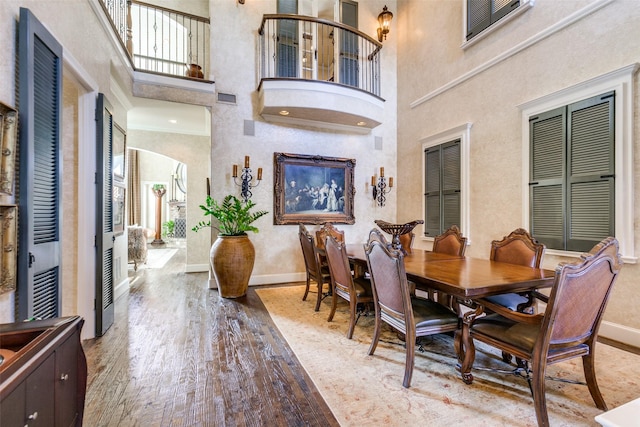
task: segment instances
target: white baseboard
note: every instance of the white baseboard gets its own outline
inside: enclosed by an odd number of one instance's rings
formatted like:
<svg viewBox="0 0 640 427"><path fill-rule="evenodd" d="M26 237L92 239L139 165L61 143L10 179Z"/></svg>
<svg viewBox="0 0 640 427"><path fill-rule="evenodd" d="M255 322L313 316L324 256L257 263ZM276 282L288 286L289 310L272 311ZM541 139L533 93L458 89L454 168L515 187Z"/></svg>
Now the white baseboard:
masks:
<svg viewBox="0 0 640 427"><path fill-rule="evenodd" d="M121 296L129 292L130 286L130 282L128 277L127 277L115 286L114 291L114 301L118 299Z"/></svg>
<svg viewBox="0 0 640 427"><path fill-rule="evenodd" d="M626 326L605 321L602 321L600 326L598 335L611 340L632 346L636 348L640 348L640 330L632 328Z"/></svg>
<svg viewBox="0 0 640 427"><path fill-rule="evenodd" d="M301 282L306 280L306 273L302 272L297 273L276 274L266 275L252 275L249 282L249 286L272 284L288 283L297 282ZM208 281L208 285L210 289L217 289L217 284L214 277L210 277Z"/></svg>
<svg viewBox="0 0 640 427"><path fill-rule="evenodd" d="M187 264L185 267L185 272L187 273L208 272L209 270L209 264Z"/></svg>

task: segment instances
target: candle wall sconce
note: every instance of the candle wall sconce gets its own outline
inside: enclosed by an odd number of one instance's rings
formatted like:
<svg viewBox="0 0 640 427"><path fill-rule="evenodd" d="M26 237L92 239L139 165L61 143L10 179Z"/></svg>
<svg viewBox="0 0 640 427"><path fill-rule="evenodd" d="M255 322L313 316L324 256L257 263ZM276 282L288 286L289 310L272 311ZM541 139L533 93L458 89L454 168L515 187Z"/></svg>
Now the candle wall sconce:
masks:
<svg viewBox="0 0 640 427"><path fill-rule="evenodd" d="M238 165L234 164L233 167L233 172L232 174L235 184L241 186L241 196L245 203L252 197L251 189L257 187L262 179L262 168L258 168L257 175L257 183L254 184L253 180L252 171L250 168L250 156L245 156L244 166L240 178L240 182L237 181L238 175Z"/></svg>
<svg viewBox="0 0 640 427"><path fill-rule="evenodd" d="M385 206L386 200L386 195L392 190L393 184L393 177L389 177L388 186L384 174L384 167L380 167L380 175L376 181L376 176L372 176L371 181L373 200L376 201L379 206Z"/></svg>

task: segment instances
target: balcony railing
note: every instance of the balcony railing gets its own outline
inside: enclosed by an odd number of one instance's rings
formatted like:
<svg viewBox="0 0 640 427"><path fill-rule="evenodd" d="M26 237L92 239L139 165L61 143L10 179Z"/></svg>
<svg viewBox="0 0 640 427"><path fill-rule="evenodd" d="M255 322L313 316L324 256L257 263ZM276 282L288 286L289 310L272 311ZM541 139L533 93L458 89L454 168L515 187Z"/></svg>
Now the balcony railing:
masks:
<svg viewBox="0 0 640 427"><path fill-rule="evenodd" d="M209 60L210 20L205 18L133 0L101 0L102 8L109 17L114 31L118 35L123 48L127 51L134 70L184 77L201 78L208 76Z"/></svg>
<svg viewBox="0 0 640 427"><path fill-rule="evenodd" d="M308 16L285 14L264 15L259 31L260 41L260 79L298 79L330 82L357 88L380 97L380 52L382 44L365 34L349 26L323 19Z"/></svg>

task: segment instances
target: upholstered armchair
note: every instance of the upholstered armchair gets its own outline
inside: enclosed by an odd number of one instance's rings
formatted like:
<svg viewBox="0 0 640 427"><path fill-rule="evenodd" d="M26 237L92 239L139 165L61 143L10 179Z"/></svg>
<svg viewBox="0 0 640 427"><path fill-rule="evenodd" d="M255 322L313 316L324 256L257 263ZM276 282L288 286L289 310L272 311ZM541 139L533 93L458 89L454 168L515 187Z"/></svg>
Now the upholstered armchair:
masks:
<svg viewBox="0 0 640 427"><path fill-rule="evenodd" d="M128 263L134 263L134 271L137 271L138 265L147 262L147 237L145 228L137 226L130 226L127 228L128 236Z"/></svg>

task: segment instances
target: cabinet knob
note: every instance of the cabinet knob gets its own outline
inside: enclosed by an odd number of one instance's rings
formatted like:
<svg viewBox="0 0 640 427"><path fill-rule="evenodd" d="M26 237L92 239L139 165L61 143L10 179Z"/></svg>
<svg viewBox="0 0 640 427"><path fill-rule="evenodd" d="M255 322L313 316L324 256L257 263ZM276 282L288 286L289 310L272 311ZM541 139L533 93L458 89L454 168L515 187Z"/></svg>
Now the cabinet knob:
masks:
<svg viewBox="0 0 640 427"><path fill-rule="evenodd" d="M38 412L37 411L27 417L29 421L30 420L36 420L38 416Z"/></svg>
<svg viewBox="0 0 640 427"><path fill-rule="evenodd" d="M62 374L60 378L60 381L64 381L68 380L68 376L69 378L68 374Z"/></svg>

